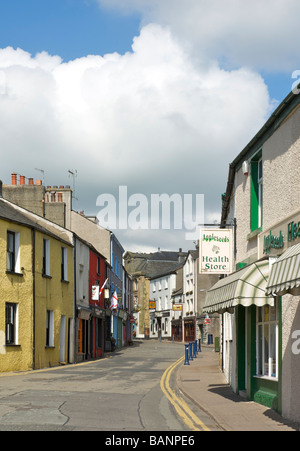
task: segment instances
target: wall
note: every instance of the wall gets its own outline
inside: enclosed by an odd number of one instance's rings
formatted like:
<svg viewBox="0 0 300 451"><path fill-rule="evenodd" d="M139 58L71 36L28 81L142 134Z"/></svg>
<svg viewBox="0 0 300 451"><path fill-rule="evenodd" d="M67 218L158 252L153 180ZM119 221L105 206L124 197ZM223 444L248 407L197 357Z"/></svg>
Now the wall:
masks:
<svg viewBox="0 0 300 451"><path fill-rule="evenodd" d="M300 346L295 338L293 339L292 334L296 333L299 342L300 332L300 296L294 296L287 294L282 297L282 382L282 415L285 417L297 422L300 422L300 402L299 385L300 363Z"/></svg>
<svg viewBox="0 0 300 451"><path fill-rule="evenodd" d="M73 300L74 296L73 275L73 248L58 239L46 236L37 231L36 236L36 334L36 344L35 351L36 369L46 367L57 366L60 362L60 347L61 317L65 316L66 323L64 344L65 348L63 359L64 362L68 362L68 349L69 319L73 318ZM46 314L47 310L54 311L54 347L46 348ZM50 272L51 278L42 276L43 256L43 237L50 239ZM68 277L68 282L61 282L61 247L67 247Z"/></svg>
<svg viewBox="0 0 300 451"><path fill-rule="evenodd" d="M110 246L110 231L107 230L99 226L90 220L81 215L75 211L71 211L71 230L87 242L92 244L94 248L106 258L109 263L111 263Z"/></svg>
<svg viewBox="0 0 300 451"><path fill-rule="evenodd" d="M0 337L2 344L0 341L0 372L17 371L22 371L32 369L33 361L33 305L32 288L33 284L32 271L32 233L30 228L16 224L0 219L0 324ZM20 267L25 269L21 271L23 275L6 274L7 229L15 232L20 233ZM18 346L9 346L3 347L3 343L5 339L5 303L18 303Z"/></svg>

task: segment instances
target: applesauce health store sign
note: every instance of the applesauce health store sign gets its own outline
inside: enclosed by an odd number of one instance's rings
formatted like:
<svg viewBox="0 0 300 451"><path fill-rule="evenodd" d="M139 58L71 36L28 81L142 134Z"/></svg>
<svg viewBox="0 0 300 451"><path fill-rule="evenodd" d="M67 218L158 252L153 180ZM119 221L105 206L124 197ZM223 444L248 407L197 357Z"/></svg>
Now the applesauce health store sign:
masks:
<svg viewBox="0 0 300 451"><path fill-rule="evenodd" d="M200 229L199 256L199 270L200 274L228 274L232 273L232 251L233 247L232 236L232 229Z"/></svg>

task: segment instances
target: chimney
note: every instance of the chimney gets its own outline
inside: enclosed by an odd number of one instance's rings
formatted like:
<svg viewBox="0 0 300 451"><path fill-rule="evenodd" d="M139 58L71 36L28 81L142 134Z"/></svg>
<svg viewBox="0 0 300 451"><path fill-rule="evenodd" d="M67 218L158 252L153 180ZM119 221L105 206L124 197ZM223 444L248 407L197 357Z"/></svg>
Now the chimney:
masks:
<svg viewBox="0 0 300 451"><path fill-rule="evenodd" d="M12 185L17 185L17 174L16 173L12 173Z"/></svg>
<svg viewBox="0 0 300 451"><path fill-rule="evenodd" d="M20 176L20 185L25 185L25 176Z"/></svg>

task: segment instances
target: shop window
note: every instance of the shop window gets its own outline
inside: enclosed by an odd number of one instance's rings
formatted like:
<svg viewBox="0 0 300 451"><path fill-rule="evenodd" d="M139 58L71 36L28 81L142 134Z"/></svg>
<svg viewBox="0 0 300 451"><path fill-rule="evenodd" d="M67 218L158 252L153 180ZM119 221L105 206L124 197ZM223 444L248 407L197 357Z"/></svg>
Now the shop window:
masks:
<svg viewBox="0 0 300 451"><path fill-rule="evenodd" d="M278 379L278 306L276 302L275 307L265 306L257 309L257 324L256 328L257 342L257 365L256 372L257 376L274 378Z"/></svg>
<svg viewBox="0 0 300 451"><path fill-rule="evenodd" d="M256 230L262 227L263 219L263 214L262 216L263 208L263 171L262 150L255 155L251 161L251 232Z"/></svg>

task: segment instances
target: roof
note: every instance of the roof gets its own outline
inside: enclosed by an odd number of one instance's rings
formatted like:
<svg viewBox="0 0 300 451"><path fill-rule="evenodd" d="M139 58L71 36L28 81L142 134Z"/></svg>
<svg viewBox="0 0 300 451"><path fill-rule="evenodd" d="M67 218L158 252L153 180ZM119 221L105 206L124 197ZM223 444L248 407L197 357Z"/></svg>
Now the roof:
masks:
<svg viewBox="0 0 300 451"><path fill-rule="evenodd" d="M0 198L0 218L18 224L37 230L44 234L49 235L64 242L69 245L73 246L73 234L69 231L48 220L37 215L3 198Z"/></svg>
<svg viewBox="0 0 300 451"><path fill-rule="evenodd" d="M182 267L184 263L182 262L180 263L176 262L178 263L171 264L171 266L169 262L169 267L164 270L161 270L159 271L151 277L149 278L154 279L166 276L166 275L175 274L178 269Z"/></svg>

